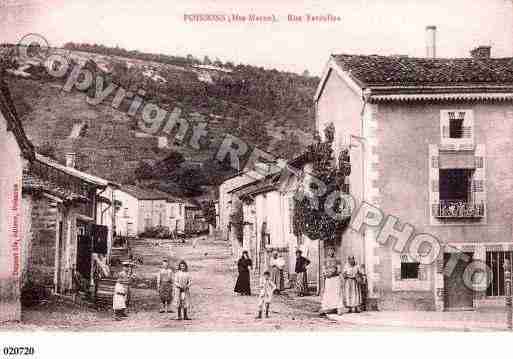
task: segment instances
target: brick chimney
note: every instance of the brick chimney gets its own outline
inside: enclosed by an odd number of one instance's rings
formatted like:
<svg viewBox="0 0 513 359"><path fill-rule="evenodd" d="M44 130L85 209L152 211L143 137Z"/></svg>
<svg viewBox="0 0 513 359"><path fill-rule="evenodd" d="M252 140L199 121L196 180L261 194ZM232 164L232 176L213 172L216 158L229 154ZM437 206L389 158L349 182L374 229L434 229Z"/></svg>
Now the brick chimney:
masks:
<svg viewBox="0 0 513 359"><path fill-rule="evenodd" d="M437 27L433 25L429 25L431 26L426 26L426 57L429 58L436 58L436 37Z"/></svg>
<svg viewBox="0 0 513 359"><path fill-rule="evenodd" d="M472 58L491 58L491 46L479 46L475 48L470 52Z"/></svg>
<svg viewBox="0 0 513 359"><path fill-rule="evenodd" d="M76 153L72 152L68 152L70 153L66 153L65 158L66 162L66 166L71 168L75 168L76 166Z"/></svg>

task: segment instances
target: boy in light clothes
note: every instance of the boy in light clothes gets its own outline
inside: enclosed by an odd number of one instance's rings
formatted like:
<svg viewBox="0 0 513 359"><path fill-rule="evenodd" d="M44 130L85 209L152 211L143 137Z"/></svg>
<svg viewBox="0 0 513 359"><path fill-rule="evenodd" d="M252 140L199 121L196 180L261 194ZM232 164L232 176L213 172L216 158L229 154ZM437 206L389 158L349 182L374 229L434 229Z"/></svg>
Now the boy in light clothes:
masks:
<svg viewBox="0 0 513 359"><path fill-rule="evenodd" d="M260 292L258 298L259 298L258 302L258 306L259 310L256 319L261 319L263 310L265 305L266 317L267 318L269 317L269 313L270 305L274 291L276 290L276 284L271 280L271 276L269 271L265 271L261 280L260 287Z"/></svg>

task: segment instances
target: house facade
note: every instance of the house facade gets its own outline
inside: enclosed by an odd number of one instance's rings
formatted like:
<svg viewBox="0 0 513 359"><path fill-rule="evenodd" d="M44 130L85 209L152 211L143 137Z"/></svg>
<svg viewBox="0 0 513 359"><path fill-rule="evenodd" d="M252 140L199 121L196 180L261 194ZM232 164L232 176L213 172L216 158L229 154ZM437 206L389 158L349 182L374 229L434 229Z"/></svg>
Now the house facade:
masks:
<svg viewBox="0 0 513 359"><path fill-rule="evenodd" d="M171 231L183 232L185 228L185 207L182 200L172 197L170 194L156 190L145 189L135 186L126 185L116 191L115 197L120 203L120 208L117 215L116 228L118 235L131 237L139 235L155 227L167 227Z"/></svg>
<svg viewBox="0 0 513 359"><path fill-rule="evenodd" d="M65 166L47 157L36 154L36 159L25 169L23 179L23 198L24 216L23 220L26 224L25 239L29 247L28 261L24 284L31 288L44 288L49 293L63 295L73 295L78 291L88 292L94 283L94 268L97 260L104 266L108 265L113 241L114 223L114 191L117 185L108 181L77 170L71 166Z"/></svg>
<svg viewBox="0 0 513 359"><path fill-rule="evenodd" d="M298 236L294 233L293 222L295 201L294 197L298 187L304 179L298 174L311 171L310 164L294 160L289 162L289 166L294 166L294 173L284 170L246 184L230 191L232 203L241 203L242 213L242 220L241 229L233 228L232 232L239 233L237 257L240 257L242 251L246 249L253 261L255 273L261 274L269 268L270 259L274 251L278 252L284 259L286 263L284 270L285 285L290 288L295 280L295 252L299 249L311 262L308 268L308 278L309 286L313 291L318 291L322 284L319 275L322 271L320 267L320 249L323 244L317 240L313 240L304 234Z"/></svg>
<svg viewBox="0 0 513 359"><path fill-rule="evenodd" d="M513 166L507 155L513 148L513 72L513 58L490 58L490 49L482 48L472 58L450 59L346 55L331 56L316 94L316 126L320 133L329 122L335 125L335 153L349 149L352 169L349 179L350 192L358 204L363 201L380 210L384 218L380 225L364 226L357 231L348 229L342 235L339 255L344 260L349 255L355 255L359 263L365 264L369 285L369 300L380 309L420 309L447 310L468 309L501 301L504 294L503 262L512 258L513 243L511 202L513 198ZM398 247L393 244L400 240L411 239L417 233L426 233L438 239L441 247L434 261L427 263L420 257L429 255L429 246L424 254L415 255L409 247ZM485 263L490 270L481 270L489 285L484 287L464 281L466 273L474 268L476 262ZM447 271L448 264L455 256L463 254L467 259L458 261Z"/></svg>
<svg viewBox="0 0 513 359"><path fill-rule="evenodd" d="M7 87L0 76L0 153L3 153L0 157L0 276L0 322L20 320L21 314L20 293L22 277L26 267L27 255L26 248L27 244L24 240L25 224L22 220L24 209L22 205L22 180L23 166L34 159L34 149L24 132L21 123L18 118Z"/></svg>

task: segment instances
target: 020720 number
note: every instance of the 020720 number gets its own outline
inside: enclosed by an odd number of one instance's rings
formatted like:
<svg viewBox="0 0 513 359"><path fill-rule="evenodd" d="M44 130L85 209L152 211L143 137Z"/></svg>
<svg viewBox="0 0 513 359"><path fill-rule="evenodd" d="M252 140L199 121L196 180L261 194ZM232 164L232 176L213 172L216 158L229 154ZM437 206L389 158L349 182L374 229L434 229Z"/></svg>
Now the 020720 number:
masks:
<svg viewBox="0 0 513 359"><path fill-rule="evenodd" d="M6 346L4 347L3 348L3 354L6 356L13 356L30 355L34 355L35 349L34 351L34 347L26 346Z"/></svg>

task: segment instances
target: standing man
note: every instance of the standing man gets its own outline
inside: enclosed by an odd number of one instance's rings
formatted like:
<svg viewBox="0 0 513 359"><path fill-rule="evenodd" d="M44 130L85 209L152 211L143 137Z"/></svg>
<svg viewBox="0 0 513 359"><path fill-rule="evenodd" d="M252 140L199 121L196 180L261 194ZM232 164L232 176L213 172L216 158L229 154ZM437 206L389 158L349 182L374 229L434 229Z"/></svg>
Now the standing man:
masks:
<svg viewBox="0 0 513 359"><path fill-rule="evenodd" d="M302 252L299 248L296 251L296 263L295 267L296 279L296 291L299 296L304 296L308 294L307 266L310 264L310 260L302 256Z"/></svg>

